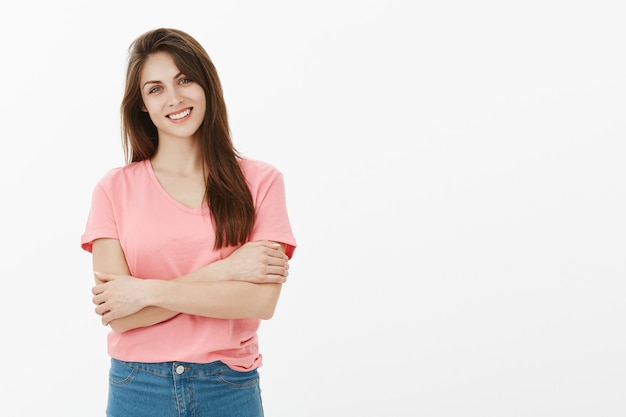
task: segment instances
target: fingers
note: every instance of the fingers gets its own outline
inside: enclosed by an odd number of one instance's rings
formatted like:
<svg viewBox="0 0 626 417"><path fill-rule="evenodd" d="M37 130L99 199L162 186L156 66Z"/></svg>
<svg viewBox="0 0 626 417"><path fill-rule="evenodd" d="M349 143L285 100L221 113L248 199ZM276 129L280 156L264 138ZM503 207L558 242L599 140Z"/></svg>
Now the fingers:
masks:
<svg viewBox="0 0 626 417"><path fill-rule="evenodd" d="M267 255L273 258L275 258L287 262L289 259L285 253L280 250L272 250L267 252Z"/></svg>
<svg viewBox="0 0 626 417"><path fill-rule="evenodd" d="M264 273L275 275L287 276L287 271L289 268L289 259L282 249L281 244L269 241L256 241L251 243L258 247L258 250L256 254L256 260L258 267L265 269Z"/></svg>
<svg viewBox="0 0 626 417"><path fill-rule="evenodd" d="M102 325L106 326L113 320L110 316L110 312L106 312L98 315L102 316L101 317L101 321Z"/></svg>
<svg viewBox="0 0 626 417"><path fill-rule="evenodd" d="M285 283L289 274L289 259L282 249L280 244L273 242L268 242L265 246L270 248L266 253L265 266L266 264L264 278L266 283Z"/></svg>
<svg viewBox="0 0 626 417"><path fill-rule="evenodd" d="M106 303L100 303L102 304L98 304L95 308L94 311L97 315L101 316L101 320L102 324L106 326L111 320L108 308L105 304Z"/></svg>
<svg viewBox="0 0 626 417"><path fill-rule="evenodd" d="M104 304L106 303L99 303L101 304L97 304L94 310L96 314L100 315L101 316L108 312L108 307Z"/></svg>
<svg viewBox="0 0 626 417"><path fill-rule="evenodd" d="M96 295L92 298L92 301L95 306L96 304L95 310L96 314L101 315L105 314L109 309L108 305L106 304L106 300L104 296L104 294L100 293Z"/></svg>
<svg viewBox="0 0 626 417"><path fill-rule="evenodd" d="M276 258L286 261L290 260L282 248L282 244L276 242L265 240L260 241L254 241L245 243L245 244L234 252L238 253L264 255L269 257Z"/></svg>
<svg viewBox="0 0 626 417"><path fill-rule="evenodd" d="M272 241L265 240L263 241L255 241L247 243L248 245L255 246L260 246L269 249L266 253L274 257L276 257L287 260L289 259L282 249L282 244Z"/></svg>
<svg viewBox="0 0 626 417"><path fill-rule="evenodd" d="M104 299L104 284L100 284L92 287L92 292L94 295L92 299L93 304L97 306L94 309L94 311L97 315L101 316L101 320L102 324L106 326L111 320L106 313L110 313L109 308Z"/></svg>
<svg viewBox="0 0 626 417"><path fill-rule="evenodd" d="M105 302L98 303L95 296L94 298L94 304L97 304L93 311L99 316L101 316L101 321L104 326L108 325L112 320L117 319L119 314L115 312L111 311L109 304Z"/></svg>
<svg viewBox="0 0 626 417"><path fill-rule="evenodd" d="M289 268L289 264L288 259L283 259L285 258L279 257L268 256L264 259L264 263L268 265L269 266L276 266L283 267L287 270Z"/></svg>
<svg viewBox="0 0 626 417"><path fill-rule="evenodd" d="M267 266L263 279L264 283L285 283L289 274L287 268L276 266Z"/></svg>
<svg viewBox="0 0 626 417"><path fill-rule="evenodd" d="M106 326L107 325L113 320L116 318L112 317L112 313L111 312L107 312L102 315L102 319L101 320L102 324Z"/></svg>

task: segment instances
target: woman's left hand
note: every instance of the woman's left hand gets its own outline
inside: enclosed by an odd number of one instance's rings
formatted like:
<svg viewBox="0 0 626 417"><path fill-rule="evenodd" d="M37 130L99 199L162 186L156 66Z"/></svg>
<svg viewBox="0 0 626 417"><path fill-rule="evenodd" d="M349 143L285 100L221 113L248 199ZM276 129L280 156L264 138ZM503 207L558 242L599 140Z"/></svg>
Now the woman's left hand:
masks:
<svg viewBox="0 0 626 417"><path fill-rule="evenodd" d="M96 305L95 312L102 317L102 325L107 325L113 320L130 315L137 312L147 306L145 294L147 281L130 276L95 272L95 277L102 283L95 285L92 289L93 297L92 301Z"/></svg>

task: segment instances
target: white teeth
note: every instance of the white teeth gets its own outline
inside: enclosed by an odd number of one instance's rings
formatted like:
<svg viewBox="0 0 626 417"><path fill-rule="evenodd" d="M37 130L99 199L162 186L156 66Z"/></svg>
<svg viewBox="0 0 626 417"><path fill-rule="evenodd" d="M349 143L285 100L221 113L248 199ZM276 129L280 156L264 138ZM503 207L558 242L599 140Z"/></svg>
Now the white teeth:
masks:
<svg viewBox="0 0 626 417"><path fill-rule="evenodd" d="M171 115L169 117L170 119L177 120L185 117L190 114L190 109L187 109L182 112L177 114Z"/></svg>

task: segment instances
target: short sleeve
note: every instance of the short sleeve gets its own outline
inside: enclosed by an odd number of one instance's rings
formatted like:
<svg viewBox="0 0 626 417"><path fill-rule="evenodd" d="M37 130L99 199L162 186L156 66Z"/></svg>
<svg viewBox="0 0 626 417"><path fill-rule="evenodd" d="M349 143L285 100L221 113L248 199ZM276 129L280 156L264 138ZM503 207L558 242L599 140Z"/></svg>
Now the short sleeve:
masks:
<svg viewBox="0 0 626 417"><path fill-rule="evenodd" d="M269 165L266 170L259 171L256 180L256 187L252 187L253 196L255 200L255 207L256 211L255 224L249 240L268 240L280 242L285 244L285 251L288 257L291 258L296 247L296 241L293 234L287 210L285 188L283 174L279 171Z"/></svg>
<svg viewBox="0 0 626 417"><path fill-rule="evenodd" d="M92 252L92 245L93 241L99 238L112 238L119 239L113 208L105 186L105 179L102 179L93 190L91 205L86 225L85 230L81 237L81 248L89 252Z"/></svg>

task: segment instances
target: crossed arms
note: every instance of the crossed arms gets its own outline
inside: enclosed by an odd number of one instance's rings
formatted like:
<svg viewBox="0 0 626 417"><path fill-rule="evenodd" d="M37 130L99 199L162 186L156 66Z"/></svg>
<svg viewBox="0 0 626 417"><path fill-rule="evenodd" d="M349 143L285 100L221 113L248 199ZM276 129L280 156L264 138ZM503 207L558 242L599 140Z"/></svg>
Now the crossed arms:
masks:
<svg viewBox="0 0 626 417"><path fill-rule="evenodd" d="M269 241L249 242L237 249L228 257L173 280L141 279L131 276L120 244L117 239L98 239L93 242L92 252L94 272L96 284L92 290L96 313L102 317L102 323L110 326L117 333L162 322L182 313L225 319L248 318L270 319L274 313L282 285L287 277L289 267L283 244Z"/></svg>

